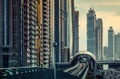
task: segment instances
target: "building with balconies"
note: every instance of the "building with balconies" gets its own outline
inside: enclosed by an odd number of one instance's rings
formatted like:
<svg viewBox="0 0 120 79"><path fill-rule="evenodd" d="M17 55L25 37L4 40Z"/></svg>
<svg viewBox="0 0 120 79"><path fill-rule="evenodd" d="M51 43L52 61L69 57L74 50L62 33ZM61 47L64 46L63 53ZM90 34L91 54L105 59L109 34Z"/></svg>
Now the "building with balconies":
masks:
<svg viewBox="0 0 120 79"><path fill-rule="evenodd" d="M24 29L23 34L23 45L24 43L23 48L23 65L26 66L37 66L37 56L36 45L36 41L35 43L36 39L36 34L37 20L37 1L35 0L23 0L23 31Z"/></svg>

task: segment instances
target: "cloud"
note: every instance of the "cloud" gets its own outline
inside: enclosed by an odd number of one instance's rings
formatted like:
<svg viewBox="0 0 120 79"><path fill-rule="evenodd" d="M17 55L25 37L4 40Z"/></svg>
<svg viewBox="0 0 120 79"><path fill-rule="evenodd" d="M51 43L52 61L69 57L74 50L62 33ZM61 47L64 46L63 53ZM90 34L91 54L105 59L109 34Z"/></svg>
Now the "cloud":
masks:
<svg viewBox="0 0 120 79"><path fill-rule="evenodd" d="M97 12L96 13L97 17L101 17L103 20L104 26L114 26L112 27L116 30L114 31L120 31L119 27L120 29L120 16L116 15L116 13L114 11L112 12L99 11Z"/></svg>
<svg viewBox="0 0 120 79"><path fill-rule="evenodd" d="M75 0L76 3L112 3L112 4L116 3L120 3L120 0Z"/></svg>

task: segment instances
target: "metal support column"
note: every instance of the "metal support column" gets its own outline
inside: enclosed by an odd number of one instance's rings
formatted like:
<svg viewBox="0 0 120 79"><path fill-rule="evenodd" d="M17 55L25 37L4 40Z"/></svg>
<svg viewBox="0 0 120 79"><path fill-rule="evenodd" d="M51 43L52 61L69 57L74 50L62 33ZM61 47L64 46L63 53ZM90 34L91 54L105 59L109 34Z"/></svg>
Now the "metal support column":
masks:
<svg viewBox="0 0 120 79"><path fill-rule="evenodd" d="M94 79L96 79L96 75L97 71L96 73L97 69L97 66L95 61L94 64Z"/></svg>

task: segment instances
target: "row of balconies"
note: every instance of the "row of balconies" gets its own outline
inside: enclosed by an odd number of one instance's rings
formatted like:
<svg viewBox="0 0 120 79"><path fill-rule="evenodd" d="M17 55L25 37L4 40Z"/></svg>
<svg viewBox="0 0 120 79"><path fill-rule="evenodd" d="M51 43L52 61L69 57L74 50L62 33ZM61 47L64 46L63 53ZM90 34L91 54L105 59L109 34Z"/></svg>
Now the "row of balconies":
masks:
<svg viewBox="0 0 120 79"><path fill-rule="evenodd" d="M37 3L33 2L35 0L31 1L29 4L29 6L34 6L34 8L36 8L36 4Z"/></svg>
<svg viewBox="0 0 120 79"><path fill-rule="evenodd" d="M43 5L48 5L48 0L45 1L45 0L43 1Z"/></svg>

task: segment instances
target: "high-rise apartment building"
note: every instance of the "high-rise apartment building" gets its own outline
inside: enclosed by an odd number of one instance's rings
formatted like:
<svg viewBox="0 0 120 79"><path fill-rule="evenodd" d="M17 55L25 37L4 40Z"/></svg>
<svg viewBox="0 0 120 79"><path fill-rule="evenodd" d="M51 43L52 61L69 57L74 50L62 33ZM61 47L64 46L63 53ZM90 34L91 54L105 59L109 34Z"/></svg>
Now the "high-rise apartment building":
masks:
<svg viewBox="0 0 120 79"><path fill-rule="evenodd" d="M120 58L120 33L116 34L114 36L114 58L115 60L119 60Z"/></svg>
<svg viewBox="0 0 120 79"><path fill-rule="evenodd" d="M97 60L102 60L103 58L103 23L101 18L96 19L96 15L94 10L90 8L89 12L87 14L87 51L91 52L96 56Z"/></svg>
<svg viewBox="0 0 120 79"><path fill-rule="evenodd" d="M98 18L96 21L96 33L95 31L96 39L96 57L98 60L102 60L103 58L103 23L101 18Z"/></svg>
<svg viewBox="0 0 120 79"><path fill-rule="evenodd" d="M72 52L74 56L76 52L77 53L79 50L79 12L78 11L74 11L73 15L74 13L74 19L73 32L73 52Z"/></svg>
<svg viewBox="0 0 120 79"><path fill-rule="evenodd" d="M49 67L49 54L50 56L49 49L49 0L42 0L43 2L42 6L43 4L42 11L43 13L42 14L43 23L42 21L42 26L41 30L42 28L41 32L42 30L41 35L42 33L41 38L42 42L41 43L41 47L42 51L41 52L43 55L43 67Z"/></svg>
<svg viewBox="0 0 120 79"><path fill-rule="evenodd" d="M53 15L55 14L53 13L54 7L53 9L54 5L53 7L54 1L55 0L40 0L41 4L42 2L41 8L42 6L41 12L42 10L42 16L41 20L42 18L42 23L40 27L40 41L41 39L40 46L40 50L41 48L40 53L42 53L43 61L42 59L43 65L43 67L47 67L47 68L51 66L52 60L52 53L53 55L52 49L52 45L53 41L52 40L54 39L53 35L54 29L53 31L54 27L53 29L54 17Z"/></svg>
<svg viewBox="0 0 120 79"><path fill-rule="evenodd" d="M22 18L21 11L22 13L21 9L22 11L21 6L21 1L19 0L9 0L11 1L5 0L0 0L0 18L1 16L0 21L0 38L1 36L0 43L0 67L7 67L20 66L22 62L21 59L22 55L21 51L22 53L22 47L21 49L22 44L21 42L22 38L21 36L22 32L21 34L22 30L22 23L21 16Z"/></svg>
<svg viewBox="0 0 120 79"><path fill-rule="evenodd" d="M26 66L37 66L37 58L36 43L36 34L37 20L37 1L35 0L23 0L23 31L24 29L23 34L23 45L24 43L23 48L23 65Z"/></svg>
<svg viewBox="0 0 120 79"><path fill-rule="evenodd" d="M109 52L108 56L109 54L108 58L109 60L113 60L114 58L114 31L112 27L109 27L108 34L108 54Z"/></svg>
<svg viewBox="0 0 120 79"><path fill-rule="evenodd" d="M95 35L96 21L96 15L94 10L90 8L89 12L87 14L87 51L92 52L96 57L96 42Z"/></svg>

